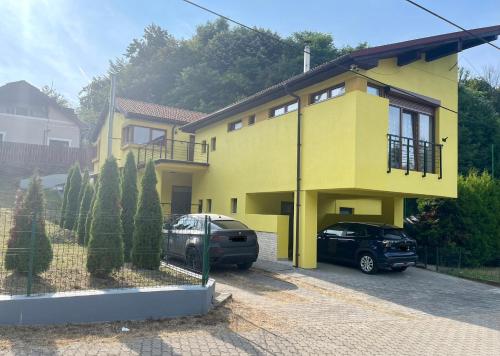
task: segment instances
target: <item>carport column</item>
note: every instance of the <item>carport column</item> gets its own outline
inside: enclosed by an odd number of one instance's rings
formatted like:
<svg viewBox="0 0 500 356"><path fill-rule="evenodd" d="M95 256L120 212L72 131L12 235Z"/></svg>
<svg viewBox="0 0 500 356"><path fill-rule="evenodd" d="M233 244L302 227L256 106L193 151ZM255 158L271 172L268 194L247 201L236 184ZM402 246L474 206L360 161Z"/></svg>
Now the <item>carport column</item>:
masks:
<svg viewBox="0 0 500 356"><path fill-rule="evenodd" d="M396 197L395 199L394 197L393 216L393 223L394 225L399 227L403 227L404 215L404 198L402 198Z"/></svg>
<svg viewBox="0 0 500 356"><path fill-rule="evenodd" d="M299 224L299 262L298 266L302 268L317 268L317 262L317 201L318 195L316 191L300 191L300 201ZM295 234L296 230L296 220L294 223L294 265L296 265L296 248L295 244L296 238Z"/></svg>

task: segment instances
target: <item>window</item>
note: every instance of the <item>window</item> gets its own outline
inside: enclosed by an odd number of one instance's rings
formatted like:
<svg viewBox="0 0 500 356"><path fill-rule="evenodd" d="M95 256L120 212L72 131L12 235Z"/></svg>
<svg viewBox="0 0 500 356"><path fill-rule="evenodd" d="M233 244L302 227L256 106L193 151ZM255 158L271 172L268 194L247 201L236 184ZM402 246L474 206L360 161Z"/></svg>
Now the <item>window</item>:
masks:
<svg viewBox="0 0 500 356"><path fill-rule="evenodd" d="M320 235L322 235L325 237L342 237L343 229L344 228L340 225L334 225L325 229Z"/></svg>
<svg viewBox="0 0 500 356"><path fill-rule="evenodd" d="M0 143L6 142L5 141L5 132L0 132Z"/></svg>
<svg viewBox="0 0 500 356"><path fill-rule="evenodd" d="M311 104L321 102L325 100L339 96L345 93L345 87L344 83L341 84L336 86L316 93L312 94L310 98L310 102Z"/></svg>
<svg viewBox="0 0 500 356"><path fill-rule="evenodd" d="M233 131L241 129L243 126L242 120L239 120L228 124L228 131Z"/></svg>
<svg viewBox="0 0 500 356"><path fill-rule="evenodd" d="M394 105L390 105L389 110L389 122L390 148L390 161L391 167L395 168L424 171L429 172L433 172L435 168L434 157L435 153L434 136L434 118L430 114L407 109L411 105L407 104L403 104L404 108ZM428 112L428 109L422 108Z"/></svg>
<svg viewBox="0 0 500 356"><path fill-rule="evenodd" d="M367 87L367 93L373 95L378 96L382 96L382 91L380 87L370 84L368 84Z"/></svg>
<svg viewBox="0 0 500 356"><path fill-rule="evenodd" d="M255 124L255 115L251 115L250 117L249 115L248 122L248 126L250 126L254 124Z"/></svg>
<svg viewBox="0 0 500 356"><path fill-rule="evenodd" d="M248 226L238 221L234 220L213 220L212 223L212 227L216 230L224 229L233 230L247 230Z"/></svg>
<svg viewBox="0 0 500 356"><path fill-rule="evenodd" d="M342 215L352 215L354 214L354 210L353 208L345 207L340 207L339 210L339 214Z"/></svg>
<svg viewBox="0 0 500 356"><path fill-rule="evenodd" d="M207 212L210 213L212 212L212 199L207 199Z"/></svg>
<svg viewBox="0 0 500 356"><path fill-rule="evenodd" d="M49 146L64 147L70 147L70 140L59 139L55 139L49 138Z"/></svg>
<svg viewBox="0 0 500 356"><path fill-rule="evenodd" d="M237 198L231 198L231 212L232 214L236 214L237 212Z"/></svg>
<svg viewBox="0 0 500 356"><path fill-rule="evenodd" d="M216 137L212 137L211 140L211 151L215 151L216 149Z"/></svg>
<svg viewBox="0 0 500 356"><path fill-rule="evenodd" d="M288 103L284 105L277 107L274 108L270 110L270 117L274 117L278 116L294 111L298 109L298 102L296 101L294 102Z"/></svg>
<svg viewBox="0 0 500 356"><path fill-rule="evenodd" d="M366 227L360 224L348 224L346 230L346 237L362 237L367 236Z"/></svg>
<svg viewBox="0 0 500 356"><path fill-rule="evenodd" d="M199 200L198 201L198 213L202 213L203 211L203 200L201 199Z"/></svg>
<svg viewBox="0 0 500 356"><path fill-rule="evenodd" d="M123 128L122 133L122 144L146 144L154 142L161 142L165 140L166 134L165 130L151 128L147 127L138 126L134 126L130 125Z"/></svg>
<svg viewBox="0 0 500 356"><path fill-rule="evenodd" d="M28 108L26 107L17 107L15 108L16 112L16 115L20 115L27 116L29 112Z"/></svg>
<svg viewBox="0 0 500 356"><path fill-rule="evenodd" d="M202 148L201 146L202 152L204 155L207 151L207 142L208 141L204 140L202 142Z"/></svg>

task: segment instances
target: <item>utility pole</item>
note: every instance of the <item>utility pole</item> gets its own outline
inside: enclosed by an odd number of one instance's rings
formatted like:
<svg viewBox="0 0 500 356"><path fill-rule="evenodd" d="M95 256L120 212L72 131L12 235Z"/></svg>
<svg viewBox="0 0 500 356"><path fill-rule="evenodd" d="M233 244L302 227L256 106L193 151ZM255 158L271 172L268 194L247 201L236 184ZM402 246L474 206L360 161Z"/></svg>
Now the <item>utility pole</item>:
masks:
<svg viewBox="0 0 500 356"><path fill-rule="evenodd" d="M108 139L107 156L108 158L112 156L113 131L113 125L115 102L115 74L110 74L111 85L110 87L109 110L108 119L109 117L108 132Z"/></svg>

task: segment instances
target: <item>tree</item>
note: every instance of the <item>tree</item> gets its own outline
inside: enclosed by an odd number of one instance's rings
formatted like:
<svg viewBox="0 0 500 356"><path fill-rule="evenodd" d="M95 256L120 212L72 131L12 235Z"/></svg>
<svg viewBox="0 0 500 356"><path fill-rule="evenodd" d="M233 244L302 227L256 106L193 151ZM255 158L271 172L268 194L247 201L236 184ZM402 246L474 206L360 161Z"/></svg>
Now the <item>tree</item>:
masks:
<svg viewBox="0 0 500 356"><path fill-rule="evenodd" d="M68 100L61 94L51 87L50 88L47 84L40 89L41 92L45 94L51 98L60 106L64 108L69 108L70 106Z"/></svg>
<svg viewBox="0 0 500 356"><path fill-rule="evenodd" d="M81 187L82 179L80 168L78 163L76 163L73 174L71 178L70 183L67 199L66 208L64 220L64 228L69 230L73 230L76 226L77 220L78 209L80 202L78 199L80 192Z"/></svg>
<svg viewBox="0 0 500 356"><path fill-rule="evenodd" d="M81 202L80 208L79 210L77 234L78 238L78 242L81 246L86 244L85 238L86 234L86 220L93 200L94 194L94 188L89 182L86 186Z"/></svg>
<svg viewBox="0 0 500 356"><path fill-rule="evenodd" d="M88 243L87 258L87 269L93 276L100 277L106 277L114 270L121 268L124 262L123 249L122 229L120 217L120 191L118 167L115 158L111 157L106 160L101 170L99 178L99 187L97 191L97 197L93 208L91 225L90 230L90 239Z"/></svg>
<svg viewBox="0 0 500 356"><path fill-rule="evenodd" d="M66 181L64 187L64 192L62 204L61 211L60 223L59 224L62 229L64 226L64 221L66 213L67 201L68 194L70 187L70 183L73 175L75 171L76 167L73 165L69 170L68 172Z"/></svg>
<svg viewBox="0 0 500 356"><path fill-rule="evenodd" d="M48 269L53 257L52 247L45 230L45 203L41 183L37 173L33 177L27 192L21 204L18 198L14 216L14 225L10 232L10 236L5 257L5 268L8 270L13 270L19 273L28 273L29 269L31 251L33 251L32 267L33 274L40 274Z"/></svg>
<svg viewBox="0 0 500 356"><path fill-rule="evenodd" d="M87 214L85 222L85 235L84 242L85 246L87 246L90 239L90 230L92 221L93 211L97 197L98 188L99 184L98 180L95 185L94 191L90 206L88 211Z"/></svg>
<svg viewBox="0 0 500 356"><path fill-rule="evenodd" d="M121 218L123 231L124 251L124 258L125 262L129 262L132 245L134 229L134 219L137 208L137 197L138 193L137 186L137 169L133 152L129 152L126 158L126 162L123 171L123 176L121 188L122 212Z"/></svg>
<svg viewBox="0 0 500 356"><path fill-rule="evenodd" d="M82 179L79 193L78 198L79 205L81 203L87 184L89 184L90 180L90 178L89 173L87 169L85 169Z"/></svg>
<svg viewBox="0 0 500 356"><path fill-rule="evenodd" d="M167 105L206 112L210 112L302 72L303 48L306 41L310 42L312 67L336 58L357 48L366 47L366 43L362 43L355 48L350 47L336 48L332 35L318 32L304 31L285 37L265 29L258 29L269 36L264 36L251 30L239 27L231 27L226 20L217 20L199 26L192 37L184 40L176 38L167 31L154 24L147 26L141 38L132 40L123 57L111 62L108 72L117 73L117 95ZM97 113L103 109L109 94L109 79L103 75L95 78L80 93L80 113L93 113L88 119L94 122ZM171 83L167 88L163 83ZM81 116L86 120L86 114Z"/></svg>
<svg viewBox="0 0 500 356"><path fill-rule="evenodd" d="M146 166L144 175L141 182L141 188L139 202L135 219L135 226L133 238L132 256L132 261L133 265L139 268L150 269L158 269L160 265L161 246L162 236L162 214L159 195L156 186L157 181L154 163L151 159Z"/></svg>

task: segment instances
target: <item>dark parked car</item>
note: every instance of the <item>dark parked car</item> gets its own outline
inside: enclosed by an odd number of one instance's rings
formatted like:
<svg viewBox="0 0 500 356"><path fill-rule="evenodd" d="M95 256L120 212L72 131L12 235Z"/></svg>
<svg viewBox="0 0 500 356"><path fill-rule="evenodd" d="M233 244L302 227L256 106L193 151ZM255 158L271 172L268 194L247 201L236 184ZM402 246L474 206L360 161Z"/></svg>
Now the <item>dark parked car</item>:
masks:
<svg viewBox="0 0 500 356"><path fill-rule="evenodd" d="M189 214L181 217L170 227L165 227L163 231L165 237L163 249L166 256L183 260L188 266L196 270L200 270L202 263L203 240L205 216L208 216L211 232L209 250L210 264L236 264L238 268L244 270L249 269L258 256L259 250L256 233L252 230L242 223L227 216L212 214Z"/></svg>
<svg viewBox="0 0 500 356"><path fill-rule="evenodd" d="M398 227L384 224L374 223L338 223L320 231L317 236L317 241L318 259L324 261L345 262L343 263L355 264L365 273L372 274L376 273L379 268L391 268L392 270L402 272L409 266L415 265L417 260L416 247L416 241L407 236L403 229Z"/></svg>

